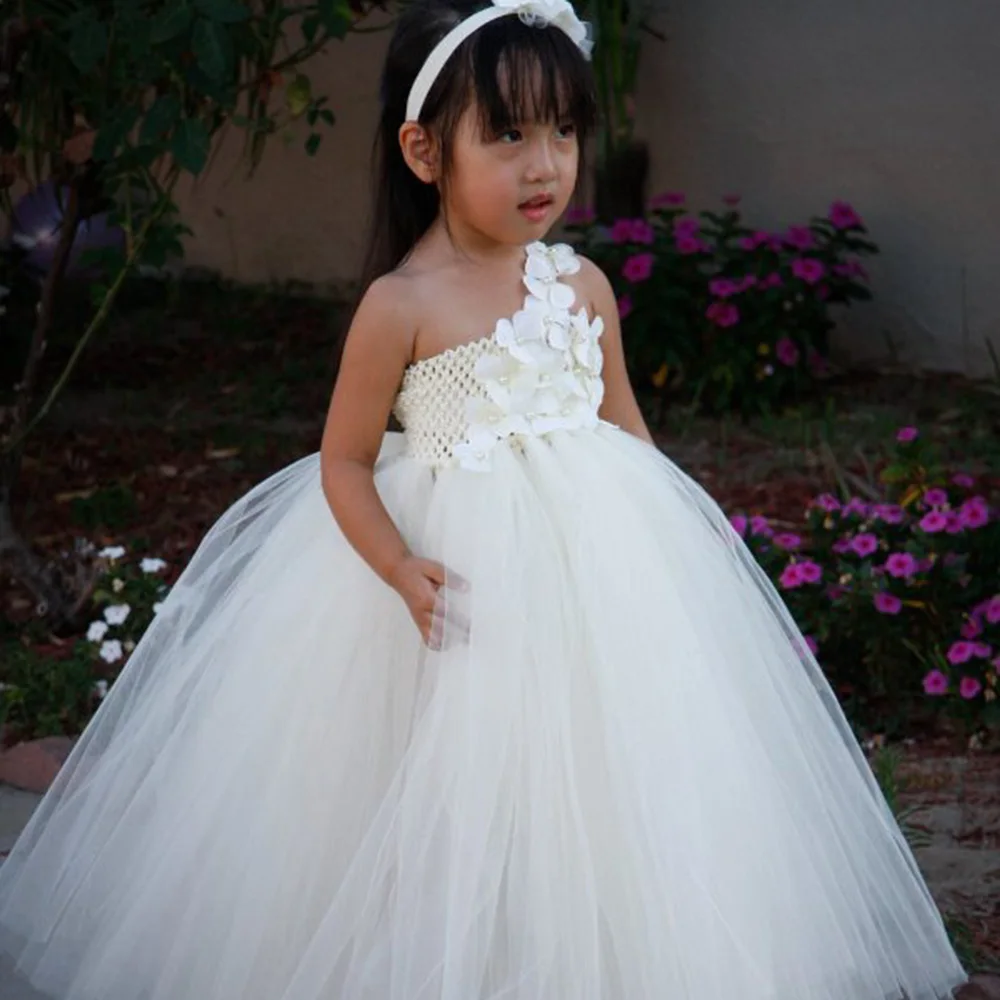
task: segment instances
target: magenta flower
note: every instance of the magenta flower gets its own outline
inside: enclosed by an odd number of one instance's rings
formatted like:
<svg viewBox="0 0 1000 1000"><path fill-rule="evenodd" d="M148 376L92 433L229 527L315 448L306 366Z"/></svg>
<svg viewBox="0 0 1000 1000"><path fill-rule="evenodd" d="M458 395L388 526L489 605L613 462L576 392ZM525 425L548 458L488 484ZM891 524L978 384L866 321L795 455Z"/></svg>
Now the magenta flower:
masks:
<svg viewBox="0 0 1000 1000"><path fill-rule="evenodd" d="M775 355L779 362L789 367L793 367L798 363L800 356L799 350L796 344L788 337L783 337L777 341L775 348Z"/></svg>
<svg viewBox="0 0 1000 1000"><path fill-rule="evenodd" d="M918 564L916 559L910 553L900 552L890 554L886 561L885 568L890 575L896 578L907 578L915 575L918 571Z"/></svg>
<svg viewBox="0 0 1000 1000"><path fill-rule="evenodd" d="M739 286L732 280L725 278L714 278L709 283L709 291L715 297L721 299L725 299L737 294L740 290Z"/></svg>
<svg viewBox="0 0 1000 1000"><path fill-rule="evenodd" d="M971 476L965 473L957 473L951 478L952 483L961 488L970 489L975 486L975 479Z"/></svg>
<svg viewBox="0 0 1000 1000"><path fill-rule="evenodd" d="M832 544L832 551L840 555L846 554L852 550L851 540L848 538L841 538Z"/></svg>
<svg viewBox="0 0 1000 1000"><path fill-rule="evenodd" d="M974 529L982 527L989 523L990 517L988 502L983 497L979 496L968 499L959 509L958 516L963 527Z"/></svg>
<svg viewBox="0 0 1000 1000"><path fill-rule="evenodd" d="M698 238L691 236L678 236L676 239L676 246L679 252L684 255L690 255L700 253L708 249L705 243Z"/></svg>
<svg viewBox="0 0 1000 1000"><path fill-rule="evenodd" d="M945 528L946 534L953 535L961 534L964 530L964 526L961 518L955 511L947 511L947 523Z"/></svg>
<svg viewBox="0 0 1000 1000"><path fill-rule="evenodd" d="M870 512L869 506L862 499L853 496L844 506L842 512L844 516L850 516L855 515L863 518L868 516Z"/></svg>
<svg viewBox="0 0 1000 1000"><path fill-rule="evenodd" d="M690 216L676 219L674 223L674 233L677 238L687 237L696 238L700 235L700 223L698 219Z"/></svg>
<svg viewBox="0 0 1000 1000"><path fill-rule="evenodd" d="M933 488L926 491L923 498L924 503L932 507L938 507L946 505L949 499L946 491L939 488Z"/></svg>
<svg viewBox="0 0 1000 1000"><path fill-rule="evenodd" d="M629 257L625 260L622 270L623 277L633 284L647 280L652 272L655 257L650 253L639 253Z"/></svg>
<svg viewBox="0 0 1000 1000"><path fill-rule="evenodd" d="M567 223L571 225L584 225L593 222L596 217L594 209L590 207L574 206L569 209L566 216Z"/></svg>
<svg viewBox="0 0 1000 1000"><path fill-rule="evenodd" d="M760 289L768 289L782 287L784 283L782 276L779 272L772 272L760 281Z"/></svg>
<svg viewBox="0 0 1000 1000"><path fill-rule="evenodd" d="M840 510L840 502L836 497L829 493L824 493L814 498L811 505L828 513L832 513Z"/></svg>
<svg viewBox="0 0 1000 1000"><path fill-rule="evenodd" d="M808 284L812 285L818 283L825 276L825 267L820 261L810 258L798 258L792 262L792 271L793 275Z"/></svg>
<svg viewBox="0 0 1000 1000"><path fill-rule="evenodd" d="M963 625L960 631L961 636L965 639L970 640L974 640L983 633L984 629L980 621L975 618L969 618Z"/></svg>
<svg viewBox="0 0 1000 1000"><path fill-rule="evenodd" d="M787 245L795 249L802 251L807 250L813 247L815 243L812 231L808 227L800 226L791 226L784 235L784 240Z"/></svg>
<svg viewBox="0 0 1000 1000"><path fill-rule="evenodd" d="M838 264L833 267L833 272L840 277L869 281L869 274L862 264L858 260L851 259L844 263Z"/></svg>
<svg viewBox="0 0 1000 1000"><path fill-rule="evenodd" d="M653 197L650 203L652 208L660 208L670 206L677 206L685 203L685 194L678 192L664 192Z"/></svg>
<svg viewBox="0 0 1000 1000"><path fill-rule="evenodd" d="M758 282L757 276L750 274L746 274L737 284L736 289L737 293L743 292L755 286Z"/></svg>
<svg viewBox="0 0 1000 1000"><path fill-rule="evenodd" d="M779 584L784 589L795 589L802 585L804 581L802 577L800 564L796 563L790 563L785 568L779 578Z"/></svg>
<svg viewBox="0 0 1000 1000"><path fill-rule="evenodd" d="M898 615L902 608L902 601L896 596L887 592L878 592L874 597L874 605L877 611L883 614L892 615Z"/></svg>
<svg viewBox="0 0 1000 1000"><path fill-rule="evenodd" d="M802 539L799 535L789 532L774 534L773 541L775 546L784 550L791 551L799 549L802 544Z"/></svg>
<svg viewBox="0 0 1000 1000"><path fill-rule="evenodd" d="M748 526L748 522L746 517L741 515L735 515L730 518L730 522L735 531L742 537L745 537Z"/></svg>
<svg viewBox="0 0 1000 1000"><path fill-rule="evenodd" d="M831 205L829 215L830 220L836 228L841 229L861 228L863 226L862 219L850 204L841 200L837 200Z"/></svg>
<svg viewBox="0 0 1000 1000"><path fill-rule="evenodd" d="M948 678L940 670L931 670L925 677L923 681L923 686L925 693L931 696L940 696L947 693L949 686Z"/></svg>
<svg viewBox="0 0 1000 1000"><path fill-rule="evenodd" d="M631 298L627 293L618 300L618 305L619 317L623 320L633 312L633 303Z"/></svg>
<svg viewBox="0 0 1000 1000"><path fill-rule="evenodd" d="M626 243L631 239L633 220L626 218L618 218L612 225L610 231L610 237L613 242L617 244Z"/></svg>
<svg viewBox="0 0 1000 1000"><path fill-rule="evenodd" d="M818 583L822 577L822 569L818 564L811 560L803 560L799 565L799 571L801 579L805 583Z"/></svg>
<svg viewBox="0 0 1000 1000"><path fill-rule="evenodd" d="M631 225L630 238L633 243L648 245L654 243L655 235L653 227L644 219L637 219L632 221Z"/></svg>
<svg viewBox="0 0 1000 1000"><path fill-rule="evenodd" d="M978 658L987 659L992 655L993 651L992 647L987 643L981 641L973 642L973 655Z"/></svg>
<svg viewBox="0 0 1000 1000"><path fill-rule="evenodd" d="M881 520L886 524L895 525L901 524L905 517L905 513L902 507L892 504L879 504L873 510L874 516Z"/></svg>
<svg viewBox="0 0 1000 1000"><path fill-rule="evenodd" d="M991 624L995 624L1000 623L1000 595L993 597L987 602L983 613L987 621Z"/></svg>
<svg viewBox="0 0 1000 1000"><path fill-rule="evenodd" d="M868 533L863 533L854 537L850 542L850 546L854 553L862 557L867 557L876 551L878 547L878 541L875 535Z"/></svg>
<svg viewBox="0 0 1000 1000"><path fill-rule="evenodd" d="M896 440L901 443L910 443L916 440L919 436L919 432L917 428L911 426L907 426L899 429L896 434Z"/></svg>
<svg viewBox="0 0 1000 1000"><path fill-rule="evenodd" d="M925 532L929 534L939 533L948 527L948 517L945 513L938 511L931 511L922 518L919 523L919 527Z"/></svg>
<svg viewBox="0 0 1000 1000"><path fill-rule="evenodd" d="M975 648L972 642L965 640L961 640L951 644L945 656L951 664L958 665L969 661L975 654Z"/></svg>
<svg viewBox="0 0 1000 1000"><path fill-rule="evenodd" d="M959 690L960 696L967 701L976 698L982 690L982 684L978 679L971 677L963 677L960 683Z"/></svg>
<svg viewBox="0 0 1000 1000"><path fill-rule="evenodd" d="M751 518L750 523L750 529L752 534L756 536L768 537L772 537L774 533L767 518L758 515Z"/></svg>
<svg viewBox="0 0 1000 1000"><path fill-rule="evenodd" d="M742 249L750 251L754 250L761 246L767 244L771 237L771 234L764 230L756 230L753 234L741 238L739 244Z"/></svg>
<svg viewBox="0 0 1000 1000"><path fill-rule="evenodd" d="M733 303L722 301L712 302L706 311L706 315L709 320L721 327L729 327L738 323L740 316L738 308Z"/></svg>

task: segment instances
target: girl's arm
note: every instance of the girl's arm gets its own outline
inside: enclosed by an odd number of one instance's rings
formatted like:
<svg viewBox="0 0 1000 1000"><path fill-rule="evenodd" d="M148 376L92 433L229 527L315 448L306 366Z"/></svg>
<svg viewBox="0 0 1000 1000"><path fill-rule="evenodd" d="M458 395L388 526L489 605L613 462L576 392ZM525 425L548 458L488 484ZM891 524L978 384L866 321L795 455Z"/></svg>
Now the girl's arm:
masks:
<svg viewBox="0 0 1000 1000"><path fill-rule="evenodd" d="M412 555L377 493L373 470L382 445L387 421L404 372L411 356L415 330L411 309L406 309L405 281L389 275L373 284L359 307L346 338L341 364L328 412L320 452L322 487L331 511L347 540L380 578L401 594L426 641L430 635L437 590L445 581L444 569L437 564Z"/></svg>
<svg viewBox="0 0 1000 1000"><path fill-rule="evenodd" d="M591 260L581 257L580 280L591 305L592 314L603 318L604 330L600 341L604 358L603 378L605 390L604 399L600 409L600 417L650 444L654 443L634 394L626 369L617 302L610 284L603 272Z"/></svg>

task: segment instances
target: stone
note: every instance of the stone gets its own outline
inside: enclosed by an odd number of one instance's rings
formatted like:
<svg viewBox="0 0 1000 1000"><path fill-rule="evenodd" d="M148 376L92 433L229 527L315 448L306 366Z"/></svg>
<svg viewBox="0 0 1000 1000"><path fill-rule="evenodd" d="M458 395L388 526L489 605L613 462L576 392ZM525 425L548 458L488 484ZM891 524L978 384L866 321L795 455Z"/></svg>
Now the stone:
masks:
<svg viewBox="0 0 1000 1000"><path fill-rule="evenodd" d="M71 751L75 742L74 738L53 736L19 743L0 754L0 781L26 791L44 793L49 787Z"/></svg>

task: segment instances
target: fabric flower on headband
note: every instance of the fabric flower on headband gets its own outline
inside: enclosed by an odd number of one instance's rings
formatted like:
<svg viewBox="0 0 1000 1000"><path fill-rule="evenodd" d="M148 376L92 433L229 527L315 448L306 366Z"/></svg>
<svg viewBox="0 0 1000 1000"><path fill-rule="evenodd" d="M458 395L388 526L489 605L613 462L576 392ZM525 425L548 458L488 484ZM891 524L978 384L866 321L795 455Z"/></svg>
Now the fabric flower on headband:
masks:
<svg viewBox="0 0 1000 1000"><path fill-rule="evenodd" d="M493 0L493 6L514 13L526 24L538 26L551 26L559 28L572 40L588 59L593 49L593 42L590 37L587 25L579 19L569 0Z"/></svg>

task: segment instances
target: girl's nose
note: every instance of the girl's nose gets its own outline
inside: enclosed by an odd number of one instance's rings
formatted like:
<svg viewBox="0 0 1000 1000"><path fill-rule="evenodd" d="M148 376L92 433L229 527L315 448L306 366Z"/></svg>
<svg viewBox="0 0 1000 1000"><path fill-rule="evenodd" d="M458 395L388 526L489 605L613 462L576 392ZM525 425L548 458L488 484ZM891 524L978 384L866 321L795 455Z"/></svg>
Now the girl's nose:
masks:
<svg viewBox="0 0 1000 1000"><path fill-rule="evenodd" d="M535 182L548 182L555 178L557 170L555 152L551 143L547 140L541 140L533 145L532 154L527 168L528 180Z"/></svg>

